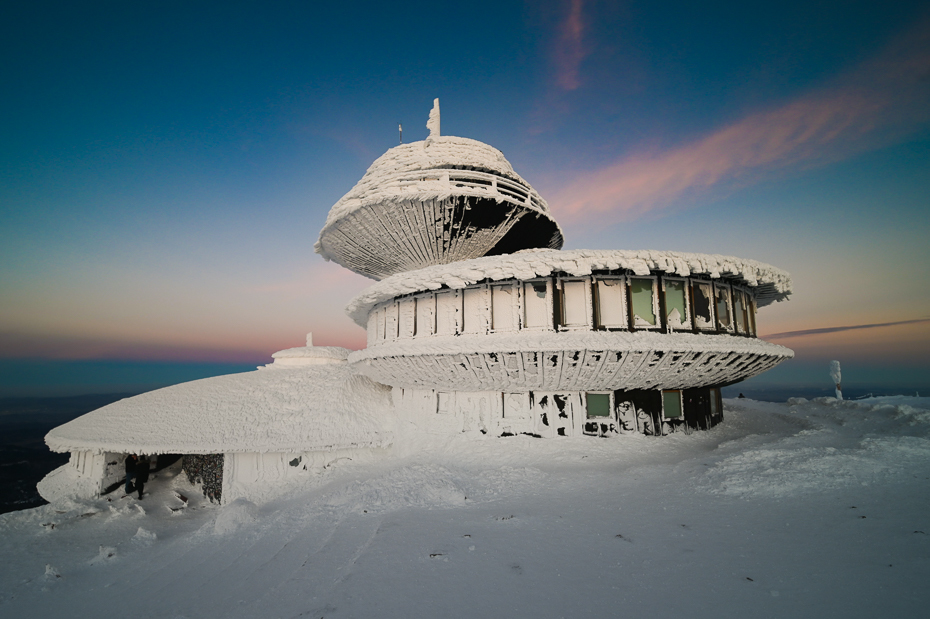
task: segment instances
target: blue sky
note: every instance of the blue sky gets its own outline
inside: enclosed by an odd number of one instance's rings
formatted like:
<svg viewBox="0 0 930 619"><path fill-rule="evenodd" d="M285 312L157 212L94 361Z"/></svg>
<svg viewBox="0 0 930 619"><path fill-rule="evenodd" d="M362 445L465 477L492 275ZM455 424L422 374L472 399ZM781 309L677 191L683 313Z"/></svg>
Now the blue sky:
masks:
<svg viewBox="0 0 930 619"><path fill-rule="evenodd" d="M0 76L2 83L0 138L0 360L23 368L75 363L236 364L266 363L274 350L300 344L309 330L317 343L363 347L365 333L343 316L342 307L370 281L321 260L311 249L329 209L397 139L397 122L403 122L405 142L422 138L433 97L441 99L443 133L474 138L496 146L547 200L566 233L566 248L652 248L732 254L773 264L792 273L796 290L791 300L762 310L759 330L799 353L783 381L817 381L821 366L834 357L887 385L893 375L915 386L930 384L929 218L930 172L930 14L922 2L781 3L772 5L573 1L528 3L249 3L7 3L0 11ZM902 322L906 324L798 335L809 330Z"/></svg>

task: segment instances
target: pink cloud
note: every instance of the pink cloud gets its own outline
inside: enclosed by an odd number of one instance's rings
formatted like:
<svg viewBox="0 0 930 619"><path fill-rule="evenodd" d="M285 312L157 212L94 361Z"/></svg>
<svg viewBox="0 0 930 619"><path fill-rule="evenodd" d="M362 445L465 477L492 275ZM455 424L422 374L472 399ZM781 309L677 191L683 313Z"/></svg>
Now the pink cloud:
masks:
<svg viewBox="0 0 930 619"><path fill-rule="evenodd" d="M583 18L583 0L570 0L568 14L559 26L559 35L554 52L554 60L556 67L556 81L559 87L565 90L575 90L581 86L581 80L579 74L580 64L587 55L584 44L585 24Z"/></svg>
<svg viewBox="0 0 930 619"><path fill-rule="evenodd" d="M810 167L836 161L889 143L916 130L930 118L928 71L930 64L929 28L925 24L877 57L827 86L774 109L755 113L695 141L667 150L643 149L597 170L582 174L556 191L550 202L557 215L568 223L594 216L614 221L631 220L714 188L752 183L774 172Z"/></svg>

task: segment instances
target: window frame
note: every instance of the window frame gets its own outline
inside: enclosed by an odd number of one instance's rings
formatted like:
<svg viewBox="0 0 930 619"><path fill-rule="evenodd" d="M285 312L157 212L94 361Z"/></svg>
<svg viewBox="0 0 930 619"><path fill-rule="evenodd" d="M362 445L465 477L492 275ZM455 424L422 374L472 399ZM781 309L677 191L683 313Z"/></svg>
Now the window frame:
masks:
<svg viewBox="0 0 930 619"><path fill-rule="evenodd" d="M552 331L554 311L553 307L554 293L553 278L536 278L528 280L521 280L520 293L520 312L521 322L519 328L534 331ZM527 297L526 286L534 287L533 294L536 294L534 285L537 285L541 283L546 287L546 295L544 302L542 325L528 326L528 318L527 309L529 305L526 300Z"/></svg>
<svg viewBox="0 0 930 619"><path fill-rule="evenodd" d="M398 339L413 339L416 329L416 304L414 296L405 296L397 299L398 323ZM405 319L405 315L410 317ZM407 313L404 309L408 309Z"/></svg>
<svg viewBox="0 0 930 619"><path fill-rule="evenodd" d="M645 276L633 275L627 277L628 312L629 316L630 331L652 331L656 330L661 331L663 327L663 323L659 303L659 295L658 276L653 275ZM655 321L655 325L637 325L635 322L635 316L633 306L633 297L632 284L635 279L652 280L652 308Z"/></svg>
<svg viewBox="0 0 930 619"><path fill-rule="evenodd" d="M710 280L706 280L694 278L689 278L691 293L691 307L693 330L696 332L717 332L716 301L714 290L714 282ZM700 326L697 321L697 313L694 300L696 295L693 289L700 286L706 286L709 290L709 304L710 318L708 326Z"/></svg>
<svg viewBox="0 0 930 619"><path fill-rule="evenodd" d="M487 334L491 328L491 305L490 290L486 284L479 284L460 289L460 294L462 305L461 316L459 322L459 332L463 334ZM476 325L472 325L469 319L471 309L469 305L474 303L476 298L480 307L476 316Z"/></svg>
<svg viewBox="0 0 930 619"><path fill-rule="evenodd" d="M589 277L558 277L557 293L560 297L559 302L559 310L557 331L572 331L593 330L592 311L592 302L591 281ZM582 284L585 322L577 324L566 324L565 283L578 283Z"/></svg>
<svg viewBox="0 0 930 619"><path fill-rule="evenodd" d="M692 308L692 301L690 295L689 279L680 277L667 277L663 276L661 279L661 284L660 288L663 302L662 313L662 322L668 332L693 331ZM684 314L682 317L681 326L677 327L672 327L668 320L669 313L666 286L666 282L681 282L684 296Z"/></svg>
<svg viewBox="0 0 930 619"><path fill-rule="evenodd" d="M521 287L516 280L504 280L497 282L492 282L489 286L489 332L494 333L513 333L521 330L520 317L522 313L520 294ZM510 327L506 329L495 327L495 316L498 314L495 299L495 289L500 289L502 288L510 288L510 304L508 310L510 317Z"/></svg>
<svg viewBox="0 0 930 619"><path fill-rule="evenodd" d="M662 397L662 417L663 421L676 420L684 420L684 410L683 389L661 389ZM670 417L666 415L666 394L670 394L673 393L678 393L678 415L674 417Z"/></svg>
<svg viewBox="0 0 930 619"><path fill-rule="evenodd" d="M724 333L733 334L735 331L735 318L733 313L732 298L732 288L729 284L714 282L714 298L715 320L718 333ZM722 326L720 319L720 314L717 310L718 306L718 289L726 293L726 304L729 321L729 326Z"/></svg>
<svg viewBox="0 0 930 619"><path fill-rule="evenodd" d="M436 302L434 293L430 292L428 293L414 295L415 307L415 314L414 337L428 337L436 334ZM421 306L427 309L421 313ZM428 321L426 319L428 314Z"/></svg>
<svg viewBox="0 0 930 619"><path fill-rule="evenodd" d="M628 295L626 277L621 275L598 275L592 277L592 294L593 318L594 330L609 331L628 331L630 327L630 321L628 307L627 309ZM622 322L617 324L608 324L603 322L602 317L601 303L602 299L600 283L606 281L615 282L619 285L620 301L620 314L622 318Z"/></svg>

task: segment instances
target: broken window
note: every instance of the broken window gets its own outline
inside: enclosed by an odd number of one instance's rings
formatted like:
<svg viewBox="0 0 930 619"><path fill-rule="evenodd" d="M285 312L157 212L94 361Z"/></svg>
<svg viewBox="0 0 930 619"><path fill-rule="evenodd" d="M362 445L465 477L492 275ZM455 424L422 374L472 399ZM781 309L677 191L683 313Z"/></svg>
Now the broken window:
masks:
<svg viewBox="0 0 930 619"><path fill-rule="evenodd" d="M666 323L669 329L675 330L690 329L691 325L690 313L688 308L688 304L686 280L682 279L673 279L663 278L663 284L666 318Z"/></svg>
<svg viewBox="0 0 930 619"><path fill-rule="evenodd" d="M657 326L656 319L657 314L655 288L655 278L630 278L630 290L632 319L634 328L653 328Z"/></svg>
<svg viewBox="0 0 930 619"><path fill-rule="evenodd" d="M610 395L607 393L586 393L586 405L587 417L610 417Z"/></svg>
<svg viewBox="0 0 930 619"><path fill-rule="evenodd" d="M586 293L586 282L583 280L560 280L561 294L561 325L567 327L583 327L589 324L588 317Z"/></svg>
<svg viewBox="0 0 930 619"><path fill-rule="evenodd" d="M528 328L551 328L551 315L548 300L548 285L547 281L536 281L532 282L524 282L523 287L524 326Z"/></svg>
<svg viewBox="0 0 930 619"><path fill-rule="evenodd" d="M713 292L711 283L705 282L694 281L692 288L693 295L692 300L696 326L700 329L715 329L713 314Z"/></svg>
<svg viewBox="0 0 930 619"><path fill-rule="evenodd" d="M596 299L595 308L597 328L605 329L620 328L628 328L628 321L626 309L625 281L621 278L597 278L595 282L595 291Z"/></svg>
<svg viewBox="0 0 930 619"><path fill-rule="evenodd" d="M434 334L435 324L435 301L433 293L416 297L415 336L430 335Z"/></svg>
<svg viewBox="0 0 930 619"><path fill-rule="evenodd" d="M516 287L512 284L505 284L501 285L494 285L491 290L492 298L492 329L495 331L512 331L516 329Z"/></svg>
<svg viewBox="0 0 930 619"><path fill-rule="evenodd" d="M666 390L662 392L663 402L663 414L666 419L678 419L682 417L682 406L681 391L677 390Z"/></svg>
<svg viewBox="0 0 930 619"><path fill-rule="evenodd" d="M744 297L744 292L733 288L732 293L733 312L735 320L735 328L737 333L742 334L747 334L747 329L748 319Z"/></svg>
<svg viewBox="0 0 930 619"><path fill-rule="evenodd" d="M715 291L717 324L718 330L729 331L733 331L731 312L730 291L729 286L722 284L714 284Z"/></svg>
<svg viewBox="0 0 930 619"><path fill-rule="evenodd" d="M486 287L482 286L463 289L463 303L464 307L463 316L463 332L468 333L484 334L488 332L490 317L490 306L488 298L488 291Z"/></svg>

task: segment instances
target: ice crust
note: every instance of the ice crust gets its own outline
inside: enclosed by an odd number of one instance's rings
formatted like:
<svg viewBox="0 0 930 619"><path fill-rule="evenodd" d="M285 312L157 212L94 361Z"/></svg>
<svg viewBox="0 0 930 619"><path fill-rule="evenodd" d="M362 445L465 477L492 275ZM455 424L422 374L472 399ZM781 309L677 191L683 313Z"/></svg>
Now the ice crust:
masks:
<svg viewBox="0 0 930 619"><path fill-rule="evenodd" d="M445 199L451 195L449 183L437 178L433 181L426 179L418 181L415 185L399 184L398 180L405 179L419 171L443 169L462 169L488 172L519 183L529 190L538 201L526 203L526 207L550 215L548 205L514 169L498 149L473 139L451 136L434 136L428 140L399 145L390 149L372 163L361 180L332 207L320 235L321 239L332 226L351 213L364 207L386 202L416 199ZM457 188L454 195L473 195L477 197L487 197L486 191ZM316 252L325 254L318 240L315 246Z"/></svg>
<svg viewBox="0 0 930 619"><path fill-rule="evenodd" d="M395 274L370 286L352 300L346 308L347 315L362 327L366 327L369 312L377 304L399 296L444 288L459 289L484 280L496 281L509 279L526 280L561 273L577 276L588 275L597 270L630 270L633 274L644 276L656 271L682 276L706 275L714 279L723 278L755 288L754 294L759 307L787 299L792 285L790 275L784 271L760 262L722 255L650 250L568 250L530 249L507 255L482 257Z"/></svg>
<svg viewBox="0 0 930 619"><path fill-rule="evenodd" d="M156 454L166 453L202 454L243 452L299 452L362 447L382 447L391 443L390 414L392 409L390 389L354 372L343 364L240 373L188 382L128 398L98 409L50 431L45 442L55 452L79 451Z"/></svg>

